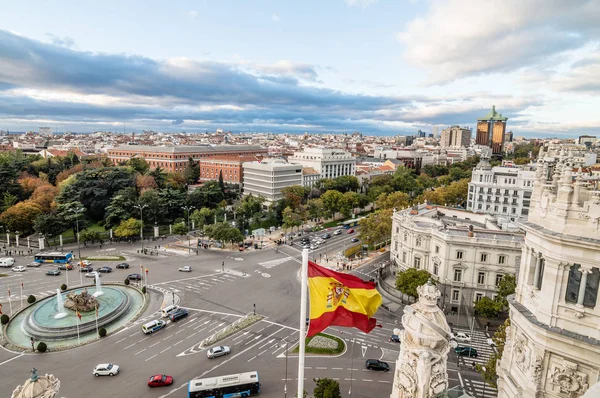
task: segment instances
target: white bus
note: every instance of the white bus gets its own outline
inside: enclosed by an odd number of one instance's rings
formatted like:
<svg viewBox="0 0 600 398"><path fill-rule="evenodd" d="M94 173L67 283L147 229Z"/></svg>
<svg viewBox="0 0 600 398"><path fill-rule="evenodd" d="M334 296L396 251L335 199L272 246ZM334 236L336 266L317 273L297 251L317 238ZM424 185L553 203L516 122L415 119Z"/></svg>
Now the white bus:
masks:
<svg viewBox="0 0 600 398"><path fill-rule="evenodd" d="M260 385L258 372L254 371L237 374L209 378L190 380L188 390L188 398L237 398L255 396L260 394Z"/></svg>

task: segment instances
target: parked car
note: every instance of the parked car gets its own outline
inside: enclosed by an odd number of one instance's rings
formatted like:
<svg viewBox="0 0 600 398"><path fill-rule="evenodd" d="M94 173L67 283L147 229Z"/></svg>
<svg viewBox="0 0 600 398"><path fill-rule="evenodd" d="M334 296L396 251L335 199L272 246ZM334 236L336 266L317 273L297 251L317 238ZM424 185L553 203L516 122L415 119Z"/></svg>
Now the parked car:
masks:
<svg viewBox="0 0 600 398"><path fill-rule="evenodd" d="M170 320L174 322L175 322L188 316L189 314L187 310L185 309L180 309L173 312L169 315Z"/></svg>
<svg viewBox="0 0 600 398"><path fill-rule="evenodd" d="M88 260L83 260L80 262L82 266L88 266L92 265L92 262Z"/></svg>
<svg viewBox="0 0 600 398"><path fill-rule="evenodd" d="M127 279L132 280L142 280L142 276L140 274L134 273L136 274L129 274L127 277Z"/></svg>
<svg viewBox="0 0 600 398"><path fill-rule="evenodd" d="M93 271L93 267L89 266L83 266L80 268L80 272L86 272L88 273Z"/></svg>
<svg viewBox="0 0 600 398"><path fill-rule="evenodd" d="M349 229L347 232L347 234L351 234L355 232L355 230L353 229Z"/></svg>
<svg viewBox="0 0 600 398"><path fill-rule="evenodd" d="M359 242L359 239L355 237L351 239L351 242L354 243Z"/></svg>
<svg viewBox="0 0 600 398"><path fill-rule="evenodd" d="M37 262L33 261L35 262L31 262L27 264L27 267L40 267L41 263Z"/></svg>
<svg viewBox="0 0 600 398"><path fill-rule="evenodd" d="M331 238L331 234L327 233L324 234L320 237L323 239L329 239Z"/></svg>
<svg viewBox="0 0 600 398"><path fill-rule="evenodd" d="M333 234L335 236L341 235L342 234L342 230L340 229L336 230Z"/></svg>
<svg viewBox="0 0 600 398"><path fill-rule="evenodd" d="M218 346L212 348L207 351L207 357L210 359L230 354L230 347L228 346Z"/></svg>
<svg viewBox="0 0 600 398"><path fill-rule="evenodd" d="M461 346L459 346L454 349L455 353L459 356L463 356L476 357L478 356L478 353L476 349L471 347Z"/></svg>
<svg viewBox="0 0 600 398"><path fill-rule="evenodd" d="M394 334L392 334L389 340L389 342L393 342L400 343L401 341L400 342L400 337L398 335Z"/></svg>
<svg viewBox="0 0 600 398"><path fill-rule="evenodd" d="M492 338L488 338L487 337L486 342L490 347L496 347L496 344Z"/></svg>
<svg viewBox="0 0 600 398"><path fill-rule="evenodd" d="M182 266L184 267L180 267L179 270L181 272L191 272L192 270L191 266Z"/></svg>
<svg viewBox="0 0 600 398"><path fill-rule="evenodd" d="M368 359L365 364L366 368L366 369L370 370L385 371L389 371L390 369L388 363L374 359Z"/></svg>
<svg viewBox="0 0 600 398"><path fill-rule="evenodd" d="M26 267L22 266L15 266L17 267L13 267L12 270L14 272L22 272L26 271Z"/></svg>
<svg viewBox="0 0 600 398"><path fill-rule="evenodd" d="M119 366L114 364L99 364L93 369L93 373L95 377L102 376L113 376L119 373Z"/></svg>
<svg viewBox="0 0 600 398"><path fill-rule="evenodd" d="M318 249L318 245L317 244L313 244L308 247L312 250L314 250Z"/></svg>
<svg viewBox="0 0 600 398"><path fill-rule="evenodd" d="M129 268L129 264L127 263L121 263L116 266L117 269L127 269Z"/></svg>
<svg viewBox="0 0 600 398"><path fill-rule="evenodd" d="M104 266L100 268L96 271L98 272L103 273L108 273L112 272L112 268L107 266Z"/></svg>
<svg viewBox="0 0 600 398"><path fill-rule="evenodd" d="M94 278L102 276L97 272L88 272L90 273L86 273L85 276L87 278Z"/></svg>
<svg viewBox="0 0 600 398"><path fill-rule="evenodd" d="M63 264L59 266L58 265L58 270L73 270L73 266L70 264Z"/></svg>
<svg viewBox="0 0 600 398"><path fill-rule="evenodd" d="M158 387L169 386L173 384L173 377L171 376L166 375L162 374L158 374L153 376L149 378L148 385L150 387Z"/></svg>
<svg viewBox="0 0 600 398"><path fill-rule="evenodd" d="M57 276L61 274L61 271L57 269L55 270L48 270L46 273L46 275L53 276Z"/></svg>
<svg viewBox="0 0 600 398"><path fill-rule="evenodd" d="M467 334L463 332L459 332L455 334L451 334L451 339L453 339L461 343L467 343L471 341L471 337Z"/></svg>

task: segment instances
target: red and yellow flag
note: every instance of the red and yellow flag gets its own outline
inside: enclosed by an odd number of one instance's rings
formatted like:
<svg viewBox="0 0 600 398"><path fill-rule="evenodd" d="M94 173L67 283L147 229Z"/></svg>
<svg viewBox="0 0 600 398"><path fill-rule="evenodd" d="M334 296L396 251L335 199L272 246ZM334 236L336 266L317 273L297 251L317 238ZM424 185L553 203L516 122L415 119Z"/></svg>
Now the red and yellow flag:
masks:
<svg viewBox="0 0 600 398"><path fill-rule="evenodd" d="M331 325L347 327L355 327L368 334L376 325L376 319L372 317L383 302L374 282L367 282L355 276L333 271L309 261L308 266L308 282L310 302L310 323L307 336L314 336Z"/></svg>
<svg viewBox="0 0 600 398"><path fill-rule="evenodd" d="M79 319L80 321L82 317L79 311L77 309L76 311L76 315Z"/></svg>

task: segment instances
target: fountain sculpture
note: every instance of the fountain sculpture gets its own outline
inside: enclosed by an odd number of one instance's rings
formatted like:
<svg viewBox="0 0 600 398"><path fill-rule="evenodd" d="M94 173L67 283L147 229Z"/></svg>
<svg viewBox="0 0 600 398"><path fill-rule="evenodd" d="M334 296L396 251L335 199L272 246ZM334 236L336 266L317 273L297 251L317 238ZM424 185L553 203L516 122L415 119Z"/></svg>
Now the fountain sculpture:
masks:
<svg viewBox="0 0 600 398"><path fill-rule="evenodd" d="M59 319L63 318L68 315L67 314L64 310L64 300L61 294L61 290L57 288L57 293L56 297L57 301L57 306L58 312L54 317L54 319Z"/></svg>
<svg viewBox="0 0 600 398"><path fill-rule="evenodd" d="M96 290L94 294L93 295L94 297L98 297L102 295L103 293L101 289L100 276L100 275L101 274L97 273L95 278L96 282Z"/></svg>
<svg viewBox="0 0 600 398"><path fill-rule="evenodd" d="M63 307L70 309L74 311L84 312L88 312L94 310L98 306L98 302L95 297L89 294L85 287L82 292L78 294L73 292L67 295L67 300Z"/></svg>

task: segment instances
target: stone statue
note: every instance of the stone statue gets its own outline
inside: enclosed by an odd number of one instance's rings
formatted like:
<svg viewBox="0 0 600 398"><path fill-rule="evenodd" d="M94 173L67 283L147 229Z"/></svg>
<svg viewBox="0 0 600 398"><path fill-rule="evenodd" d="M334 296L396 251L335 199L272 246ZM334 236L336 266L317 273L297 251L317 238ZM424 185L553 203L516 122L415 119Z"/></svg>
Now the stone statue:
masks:
<svg viewBox="0 0 600 398"><path fill-rule="evenodd" d="M88 293L87 288L84 288L82 292L78 294L73 292L68 294L64 307L70 309L74 311L87 312L94 310L99 304L96 298Z"/></svg>
<svg viewBox="0 0 600 398"><path fill-rule="evenodd" d="M26 380L24 384L16 387L10 398L55 398L59 392L60 386L60 381L53 375L46 374L43 376L39 376L36 368L32 368L30 378Z"/></svg>
<svg viewBox="0 0 600 398"><path fill-rule="evenodd" d="M419 296L418 302L410 306L405 307L402 322L404 329L401 336L401 346L395 374L391 398L431 398L448 389L448 379L446 366L448 353L450 348L449 340L451 331L442 310L437 306L437 300L440 295L439 291L429 280L426 284L417 288Z"/></svg>

